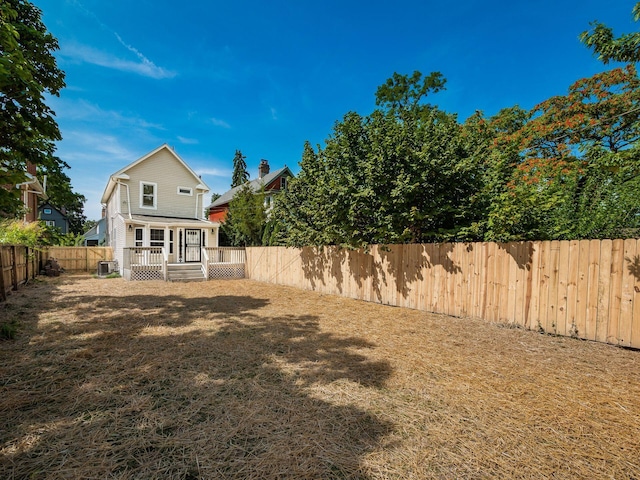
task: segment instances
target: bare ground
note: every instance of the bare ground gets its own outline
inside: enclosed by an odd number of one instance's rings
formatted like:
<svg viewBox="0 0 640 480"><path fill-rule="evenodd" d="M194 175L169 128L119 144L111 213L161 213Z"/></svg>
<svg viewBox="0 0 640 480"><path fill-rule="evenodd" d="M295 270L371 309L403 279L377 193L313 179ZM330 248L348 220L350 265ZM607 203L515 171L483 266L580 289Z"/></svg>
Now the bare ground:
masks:
<svg viewBox="0 0 640 480"><path fill-rule="evenodd" d="M480 322L373 304L244 280L181 284L138 282L68 275L38 281L23 288L0 307L0 321L19 321L18 339L0 342L0 478L226 479L325 478L393 479L416 478L640 478L640 352L605 345L544 335Z"/></svg>

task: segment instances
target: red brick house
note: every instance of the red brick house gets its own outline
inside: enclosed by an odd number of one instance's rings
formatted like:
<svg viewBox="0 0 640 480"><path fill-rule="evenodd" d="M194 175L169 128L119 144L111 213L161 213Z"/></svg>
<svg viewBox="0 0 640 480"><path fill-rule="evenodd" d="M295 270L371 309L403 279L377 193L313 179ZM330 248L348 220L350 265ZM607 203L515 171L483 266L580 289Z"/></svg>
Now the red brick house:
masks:
<svg viewBox="0 0 640 480"><path fill-rule="evenodd" d="M257 178L248 182L251 188L256 192L263 188L266 194L266 201L268 205L274 200L272 196L281 190L285 189L289 178L293 175L287 166L270 173L270 168L267 160L262 159L260 163ZM230 202L242 186L237 186L226 192L208 207L209 212L208 219L214 222L224 222L228 211Z"/></svg>
<svg viewBox="0 0 640 480"><path fill-rule="evenodd" d="M45 187L40 182L37 177L36 165L29 162L28 161L25 181L14 186L20 191L20 197L24 207L24 211L23 222L28 223L35 222L38 218L38 207L41 200L45 200L48 198L45 191Z"/></svg>

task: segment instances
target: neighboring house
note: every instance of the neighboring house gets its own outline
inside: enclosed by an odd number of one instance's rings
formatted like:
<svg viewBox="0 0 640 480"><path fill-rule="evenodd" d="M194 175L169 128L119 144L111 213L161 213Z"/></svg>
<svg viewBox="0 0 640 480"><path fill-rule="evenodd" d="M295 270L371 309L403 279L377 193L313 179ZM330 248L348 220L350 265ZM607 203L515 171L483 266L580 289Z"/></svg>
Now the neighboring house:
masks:
<svg viewBox="0 0 640 480"><path fill-rule="evenodd" d="M259 167L258 178L248 181L249 185L254 192L259 192L263 187L266 195L265 198L266 207L270 207L273 201L273 195L280 191L285 189L289 178L293 175L287 166L270 173L270 168L267 160L262 159ZM235 195L244 185L233 188L225 193L209 205L208 209L209 213L208 217L210 221L223 222L226 218L229 208L229 204Z"/></svg>
<svg viewBox="0 0 640 480"><path fill-rule="evenodd" d="M106 241L106 218L102 217L96 224L83 235L84 239L83 244L85 246L100 246L105 245Z"/></svg>
<svg viewBox="0 0 640 480"><path fill-rule="evenodd" d="M210 189L193 170L168 145L164 144L111 175L101 200L105 209L106 229L106 244L112 248L121 276L133 279L134 264L148 267L148 272L160 264L164 265L158 274L167 279L167 265L191 263L197 268L202 264L205 247L217 247L219 223L207 221L204 217L206 196ZM146 278L163 278L149 274Z"/></svg>
<svg viewBox="0 0 640 480"><path fill-rule="evenodd" d="M35 222L38 218L38 206L41 200L45 200L48 198L46 194L45 187L40 182L37 177L36 169L36 165L29 162L27 164L26 181L16 185L16 186L20 191L20 195L23 203L25 212L22 220L26 223Z"/></svg>
<svg viewBox="0 0 640 480"><path fill-rule="evenodd" d="M65 234L69 233L69 221L67 216L64 212L47 202L46 202L38 207L38 218L48 226L54 227L58 229L60 233Z"/></svg>

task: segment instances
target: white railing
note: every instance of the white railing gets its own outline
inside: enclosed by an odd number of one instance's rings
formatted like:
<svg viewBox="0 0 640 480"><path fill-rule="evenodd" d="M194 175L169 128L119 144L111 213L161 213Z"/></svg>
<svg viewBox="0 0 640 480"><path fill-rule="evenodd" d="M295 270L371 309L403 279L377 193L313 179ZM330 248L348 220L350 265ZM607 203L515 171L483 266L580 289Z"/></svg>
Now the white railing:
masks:
<svg viewBox="0 0 640 480"><path fill-rule="evenodd" d="M245 278L245 262L246 256L244 248L228 247L203 247L203 265L205 269L205 274L208 279L241 278Z"/></svg>
<svg viewBox="0 0 640 480"><path fill-rule="evenodd" d="M204 247L203 252L206 256L206 264L226 263L231 264L244 264L246 257L245 249L236 247Z"/></svg>
<svg viewBox="0 0 640 480"><path fill-rule="evenodd" d="M163 258L163 276L165 281L168 281L168 250L162 248Z"/></svg>
<svg viewBox="0 0 640 480"><path fill-rule="evenodd" d="M201 269L205 278L208 278L208 273L209 257L208 252L206 247L202 247L202 256Z"/></svg>
<svg viewBox="0 0 640 480"><path fill-rule="evenodd" d="M163 247L130 247L123 249L123 253L124 269L133 272L158 272L153 275L157 275L162 279L167 279L167 270L168 256Z"/></svg>

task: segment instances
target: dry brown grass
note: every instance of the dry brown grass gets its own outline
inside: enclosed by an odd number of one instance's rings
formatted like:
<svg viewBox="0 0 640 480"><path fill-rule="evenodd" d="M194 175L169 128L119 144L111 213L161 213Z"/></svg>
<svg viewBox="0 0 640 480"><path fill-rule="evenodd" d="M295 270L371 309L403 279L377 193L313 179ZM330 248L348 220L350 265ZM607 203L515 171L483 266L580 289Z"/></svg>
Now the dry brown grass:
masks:
<svg viewBox="0 0 640 480"><path fill-rule="evenodd" d="M94 279L87 276L63 276L24 287L0 308L0 318L19 320L18 339L0 342L0 478L113 478L124 479L157 478L205 479L346 478L379 479L398 478L640 478L640 352L566 338L557 338L485 323L372 304L244 280L183 284Z"/></svg>

